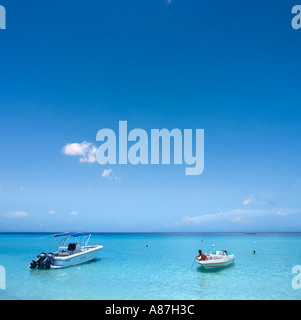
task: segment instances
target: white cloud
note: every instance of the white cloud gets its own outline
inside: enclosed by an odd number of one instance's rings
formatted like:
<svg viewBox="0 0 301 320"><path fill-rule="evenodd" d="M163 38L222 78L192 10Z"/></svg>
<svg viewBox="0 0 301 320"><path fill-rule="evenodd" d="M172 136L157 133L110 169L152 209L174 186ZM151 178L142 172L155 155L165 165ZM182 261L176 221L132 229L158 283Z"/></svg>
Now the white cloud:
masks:
<svg viewBox="0 0 301 320"><path fill-rule="evenodd" d="M33 190L31 188L25 189L24 185L23 187L22 185L19 189L20 193L21 192L28 190L26 191L30 192Z"/></svg>
<svg viewBox="0 0 301 320"><path fill-rule="evenodd" d="M224 220L233 223L241 223L239 224L253 223L254 219L252 218L268 216L272 217L278 216L285 217L289 215L296 214L300 214L300 209L288 208L282 208L277 211L273 210L257 210L237 209L224 212L222 211L216 213L200 215L201 216L184 216L180 221L170 224L169 226L197 225L203 225L211 222Z"/></svg>
<svg viewBox="0 0 301 320"><path fill-rule="evenodd" d="M245 199L242 203L243 205L247 205L252 203L255 202L256 199L255 198L252 194L249 198Z"/></svg>
<svg viewBox="0 0 301 320"><path fill-rule="evenodd" d="M80 162L85 162L92 163L96 162L96 153L97 149L95 145L91 143L85 141L81 143L72 143L68 144L63 147L62 152L67 155L74 156L79 156L80 158Z"/></svg>
<svg viewBox="0 0 301 320"><path fill-rule="evenodd" d="M71 211L69 214L69 215L74 216L78 216L79 214L79 213L75 211Z"/></svg>
<svg viewBox="0 0 301 320"><path fill-rule="evenodd" d="M112 169L105 169L102 174L101 176L104 178L111 180L115 180L116 182L120 182L120 178L117 176L116 175L113 171Z"/></svg>
<svg viewBox="0 0 301 320"><path fill-rule="evenodd" d="M284 217L288 215L288 212L284 211L279 211L278 214L279 216Z"/></svg>
<svg viewBox="0 0 301 320"><path fill-rule="evenodd" d="M51 209L50 209L48 213L50 214L48 215L55 215L56 214L55 210Z"/></svg>
<svg viewBox="0 0 301 320"><path fill-rule="evenodd" d="M105 169L102 174L101 176L104 178L109 178L112 172L112 169L108 169L108 170Z"/></svg>
<svg viewBox="0 0 301 320"><path fill-rule="evenodd" d="M29 216L29 214L27 212L23 211L16 211L12 212L8 212L1 215L4 217L11 218L24 218Z"/></svg>
<svg viewBox="0 0 301 320"><path fill-rule="evenodd" d="M251 218L255 216L265 215L267 211L263 210L250 210L240 209L230 210L232 211L223 212L223 211L215 213L210 214L206 214L199 216L186 216L182 217L182 220L174 224L177 225L201 225L210 222L220 220L226 220L230 222L242 223L246 223L253 222Z"/></svg>
<svg viewBox="0 0 301 320"><path fill-rule="evenodd" d="M252 223L254 222L252 218L248 216L234 216L236 217L231 217L227 220L230 222L234 223L247 224Z"/></svg>

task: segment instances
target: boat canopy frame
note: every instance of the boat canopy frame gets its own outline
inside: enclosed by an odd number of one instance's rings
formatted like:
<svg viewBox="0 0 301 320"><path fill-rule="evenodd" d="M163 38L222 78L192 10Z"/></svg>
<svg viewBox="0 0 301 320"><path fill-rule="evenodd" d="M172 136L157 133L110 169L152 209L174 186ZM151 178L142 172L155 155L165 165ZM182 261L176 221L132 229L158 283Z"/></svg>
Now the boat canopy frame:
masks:
<svg viewBox="0 0 301 320"><path fill-rule="evenodd" d="M54 236L58 249L63 249L67 248L68 241L69 243L72 237L73 238L74 238L76 242L76 244L80 244L81 247L87 247L91 236L91 233L84 232L80 233L76 233L66 232L67 233L58 234L54 235Z"/></svg>

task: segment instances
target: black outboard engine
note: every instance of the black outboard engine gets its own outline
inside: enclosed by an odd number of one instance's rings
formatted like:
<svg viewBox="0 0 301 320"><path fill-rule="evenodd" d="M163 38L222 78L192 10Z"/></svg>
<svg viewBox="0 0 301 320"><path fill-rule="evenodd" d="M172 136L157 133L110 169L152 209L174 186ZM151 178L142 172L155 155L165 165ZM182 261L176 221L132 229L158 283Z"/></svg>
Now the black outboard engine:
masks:
<svg viewBox="0 0 301 320"><path fill-rule="evenodd" d="M45 269L50 269L51 264L52 265L54 258L53 254L51 253L50 253L46 255L46 257L43 262Z"/></svg>
<svg viewBox="0 0 301 320"><path fill-rule="evenodd" d="M44 253L39 254L37 257L38 270L39 269L43 269L44 267L44 261L46 257L46 253L42 252Z"/></svg>
<svg viewBox="0 0 301 320"><path fill-rule="evenodd" d="M46 256L46 253L43 252L41 253L37 256L37 259L32 261L30 265L31 270L32 269L35 269L36 267L40 268L40 266L44 260Z"/></svg>
<svg viewBox="0 0 301 320"><path fill-rule="evenodd" d="M30 263L30 269L32 269L32 270L36 268L37 266L37 262L38 261L34 260Z"/></svg>
<svg viewBox="0 0 301 320"><path fill-rule="evenodd" d="M33 260L30 264L30 268L33 269L37 268L40 269L50 269L50 267L54 260L54 256L53 253L45 254L47 253L43 252L38 255L36 260Z"/></svg>

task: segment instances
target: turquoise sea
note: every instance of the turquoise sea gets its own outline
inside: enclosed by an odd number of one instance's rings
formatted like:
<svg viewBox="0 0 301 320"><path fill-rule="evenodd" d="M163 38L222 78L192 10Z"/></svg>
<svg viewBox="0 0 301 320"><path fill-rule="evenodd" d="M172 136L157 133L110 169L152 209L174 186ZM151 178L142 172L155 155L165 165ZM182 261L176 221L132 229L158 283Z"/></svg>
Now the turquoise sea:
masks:
<svg viewBox="0 0 301 320"><path fill-rule="evenodd" d="M256 234L234 233L214 233L144 234L93 234L89 244L101 244L105 247L100 253L97 260L81 265L63 269L43 270L29 270L28 265L41 251L50 252L56 249L54 240L46 234L15 234L0 234L0 265L5 266L6 278L6 289L0 290L0 299L100 299L104 300L159 299L182 299L186 300L229 299L301 299L301 290L292 289L292 267L301 264L301 234L291 233L260 233ZM219 270L203 270L194 263L194 258L200 249L206 252L211 252L213 243L217 249L225 249L236 256L235 264L231 267ZM256 255L252 254L255 249Z"/></svg>

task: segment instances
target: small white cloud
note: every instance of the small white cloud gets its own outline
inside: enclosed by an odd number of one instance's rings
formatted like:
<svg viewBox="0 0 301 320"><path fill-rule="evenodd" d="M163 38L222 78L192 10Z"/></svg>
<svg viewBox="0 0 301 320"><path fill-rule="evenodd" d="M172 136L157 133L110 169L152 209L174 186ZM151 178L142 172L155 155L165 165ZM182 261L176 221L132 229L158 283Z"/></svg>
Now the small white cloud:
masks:
<svg viewBox="0 0 301 320"><path fill-rule="evenodd" d="M249 224L254 222L251 217L245 216L247 217L241 216L237 216L235 217L231 217L229 218L229 222L236 223L245 224Z"/></svg>
<svg viewBox="0 0 301 320"><path fill-rule="evenodd" d="M24 186L21 186L20 189L21 192L24 191Z"/></svg>
<svg viewBox="0 0 301 320"><path fill-rule="evenodd" d="M77 216L80 214L76 211L72 211L68 214L70 215L73 216Z"/></svg>
<svg viewBox="0 0 301 320"><path fill-rule="evenodd" d="M116 175L113 171L112 169L105 169L102 174L101 176L104 178L111 180L113 180L117 182L120 182L120 178L117 176Z"/></svg>
<svg viewBox="0 0 301 320"><path fill-rule="evenodd" d="M174 223L174 225L200 225L216 221L225 220L230 222L249 223L253 222L252 218L256 216L261 216L266 214L266 210L252 210L238 209L228 211L224 212L222 211L215 213L210 214L206 214L199 216L184 216L181 221Z"/></svg>
<svg viewBox="0 0 301 320"><path fill-rule="evenodd" d="M23 211L16 211L12 212L8 212L1 215L4 217L9 218L24 218L29 216L29 214L27 212Z"/></svg>
<svg viewBox="0 0 301 320"><path fill-rule="evenodd" d="M256 199L255 198L252 194L249 198L245 199L242 203L244 205L248 205L254 202L255 202Z"/></svg>
<svg viewBox="0 0 301 320"><path fill-rule="evenodd" d="M279 216L284 217L288 215L288 212L283 211L279 211L278 214Z"/></svg>
<svg viewBox="0 0 301 320"><path fill-rule="evenodd" d="M79 161L81 162L85 162L92 163L96 162L96 153L97 149L95 145L91 143L85 141L81 143L72 143L68 144L63 147L62 152L67 155L74 156L78 156L80 157Z"/></svg>
<svg viewBox="0 0 301 320"><path fill-rule="evenodd" d="M108 169L108 170L105 169L102 174L101 176L104 178L109 178L112 172L112 169Z"/></svg>
<svg viewBox="0 0 301 320"><path fill-rule="evenodd" d="M55 215L56 214L55 210L51 209L50 209L48 213L50 214L48 215Z"/></svg>

